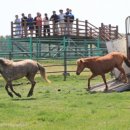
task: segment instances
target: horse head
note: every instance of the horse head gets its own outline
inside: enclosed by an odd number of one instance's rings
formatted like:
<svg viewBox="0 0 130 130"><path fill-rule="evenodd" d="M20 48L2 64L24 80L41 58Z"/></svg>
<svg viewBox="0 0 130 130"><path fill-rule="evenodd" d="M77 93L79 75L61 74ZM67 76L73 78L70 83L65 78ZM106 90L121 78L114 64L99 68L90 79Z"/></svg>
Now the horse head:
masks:
<svg viewBox="0 0 130 130"><path fill-rule="evenodd" d="M83 58L79 59L77 61L77 67L76 74L79 75L80 75L80 73L84 70L85 66L84 62L85 62Z"/></svg>

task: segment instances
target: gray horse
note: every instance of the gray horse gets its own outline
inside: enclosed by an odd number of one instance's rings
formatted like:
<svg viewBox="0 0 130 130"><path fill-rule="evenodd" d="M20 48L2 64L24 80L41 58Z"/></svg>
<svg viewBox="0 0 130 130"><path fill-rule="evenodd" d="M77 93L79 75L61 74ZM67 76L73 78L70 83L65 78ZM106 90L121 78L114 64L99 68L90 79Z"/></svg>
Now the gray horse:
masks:
<svg viewBox="0 0 130 130"><path fill-rule="evenodd" d="M40 71L41 76L48 82L50 82L47 77L46 74L45 68L42 65L35 61L28 59L16 62L14 62L14 61L2 58L0 58L0 72L4 79L5 79L6 83L5 88L9 96L13 97L13 95L8 89L9 86L11 90L16 96L20 97L22 96L18 93L14 91L16 90L13 89L12 81L15 80L19 79L25 76L31 83L31 87L27 96L29 97L33 95L33 93L34 87L36 83L34 79L34 78L38 71Z"/></svg>

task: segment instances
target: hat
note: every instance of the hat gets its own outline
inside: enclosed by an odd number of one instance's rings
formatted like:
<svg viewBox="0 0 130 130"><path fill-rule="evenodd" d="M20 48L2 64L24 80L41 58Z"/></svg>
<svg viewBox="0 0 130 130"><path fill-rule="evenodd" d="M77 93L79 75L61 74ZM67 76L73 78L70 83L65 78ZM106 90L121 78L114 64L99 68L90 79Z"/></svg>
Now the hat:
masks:
<svg viewBox="0 0 130 130"><path fill-rule="evenodd" d="M63 11L61 8L59 11Z"/></svg>

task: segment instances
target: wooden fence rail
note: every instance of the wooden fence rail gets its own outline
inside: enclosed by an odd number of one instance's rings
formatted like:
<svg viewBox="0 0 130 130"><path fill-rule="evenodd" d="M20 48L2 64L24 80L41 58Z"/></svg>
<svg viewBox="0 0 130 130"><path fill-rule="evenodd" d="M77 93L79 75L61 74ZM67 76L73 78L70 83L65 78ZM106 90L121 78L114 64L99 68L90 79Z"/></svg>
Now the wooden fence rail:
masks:
<svg viewBox="0 0 130 130"><path fill-rule="evenodd" d="M66 35L79 37L94 38L96 39L99 38L105 41L108 40L121 38L122 37L120 33L119 35L118 29L118 26L112 26L111 24L107 25L105 25L102 23L101 22L101 27L97 27L90 23L86 20L85 21L81 21L78 19L77 19L73 21L73 23L68 22L64 23L65 25L64 31L61 32L59 26L58 28L58 32L56 36L59 36ZM18 34L17 25L17 23L11 22L11 37L14 38L18 38L31 37L31 33L30 32L27 26L26 27L27 23L25 23L25 29L23 29L21 28L20 32L22 33ZM50 36L55 36L55 25L53 21L50 21ZM34 22L34 28L33 35L32 37L36 37L37 27L37 25L36 27ZM42 22L41 33L39 36L40 37L44 37L44 32L43 34L44 30L43 24ZM72 28L68 27L65 26L67 25L72 24ZM24 32L25 31L27 32L26 36Z"/></svg>

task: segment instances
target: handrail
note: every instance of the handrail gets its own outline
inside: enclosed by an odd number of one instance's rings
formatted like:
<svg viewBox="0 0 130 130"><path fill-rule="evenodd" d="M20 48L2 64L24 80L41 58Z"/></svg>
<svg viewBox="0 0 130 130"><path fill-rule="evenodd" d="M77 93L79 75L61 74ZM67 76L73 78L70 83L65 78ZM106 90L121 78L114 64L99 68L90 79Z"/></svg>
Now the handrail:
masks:
<svg viewBox="0 0 130 130"><path fill-rule="evenodd" d="M122 37L122 35L118 33L118 26L112 26L109 24L110 25L105 25L102 23L101 22L101 27L97 27L92 24L86 20L84 21L82 21L78 19L77 19L72 22L74 23L70 23L68 19L66 23L65 23L66 25L64 26L72 24L73 27L72 28L69 26L66 28L61 32L59 26L58 28L58 32L56 36L60 36L65 35L70 36L74 36L78 37L79 36L91 38L99 38L103 40L107 40L116 39ZM27 32L27 36L24 33L25 30L21 28L21 34L17 35L16 23L12 22L11 23L11 37L13 38L26 37L31 37L31 32L30 34L29 30L27 26L26 27L27 23L26 22L25 26ZM55 28L55 23L52 21L50 21L50 36L55 36L55 30L54 26ZM35 27L34 25L33 37L36 37L37 26L34 23ZM40 37L44 37L43 32L43 21L42 23L41 33Z"/></svg>

